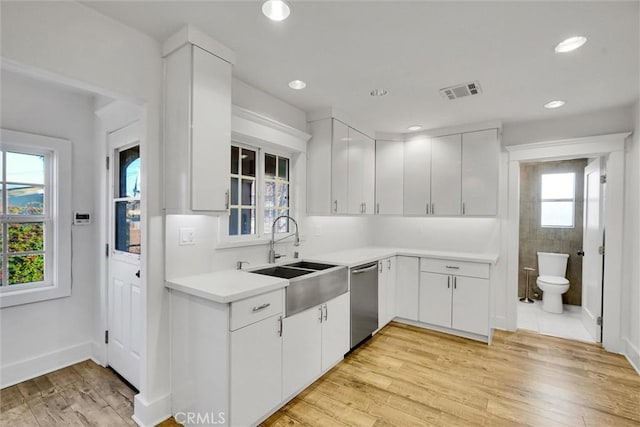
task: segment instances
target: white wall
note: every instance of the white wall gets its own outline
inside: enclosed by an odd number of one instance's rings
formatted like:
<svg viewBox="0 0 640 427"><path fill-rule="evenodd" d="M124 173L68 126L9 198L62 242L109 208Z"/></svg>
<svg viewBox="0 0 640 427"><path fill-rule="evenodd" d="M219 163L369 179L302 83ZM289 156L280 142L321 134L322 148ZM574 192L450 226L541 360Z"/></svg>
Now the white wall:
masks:
<svg viewBox="0 0 640 427"><path fill-rule="evenodd" d="M72 293L69 297L0 309L0 360L2 372L2 385L39 375L48 366L46 361L40 360L33 362L28 360L43 357L57 363L71 363L91 357L91 327L95 309L93 297L98 290L97 268L99 251L97 226L95 222L87 226L74 226L72 238ZM1 76L1 99L2 115L0 119L0 126L7 129L66 139L72 142L73 167L72 184L72 209L95 213L97 208L96 191L96 182L93 165L96 149L93 139L93 99L91 95L2 70Z"/></svg>
<svg viewBox="0 0 640 427"><path fill-rule="evenodd" d="M141 155L143 159L143 188L146 198L142 207L148 221L148 228L143 230L143 242L148 250L143 255L144 264L142 272L146 285L143 289L144 344L141 371L141 395L136 397L135 414L144 424L152 424L169 413L169 379L168 294L163 285L164 243L164 228L162 212L160 115L161 115L162 64L159 44L151 38L78 3L72 2L2 2L1 29L2 57L37 72L49 73L60 79L67 79L70 83L87 87L102 95L136 101L145 106L146 115L144 121L146 132L141 142Z"/></svg>
<svg viewBox="0 0 640 427"><path fill-rule="evenodd" d="M624 197L625 203L624 222L625 238L624 236L623 283L622 298L626 303L622 311L622 336L626 346L626 353L640 374L640 239L640 102L634 109L635 121L634 133L626 140L625 165L625 192Z"/></svg>
<svg viewBox="0 0 640 427"><path fill-rule="evenodd" d="M633 105L596 111L582 114L565 116L540 120L522 122L504 123L502 141L505 146L574 138L617 133L629 131L634 127Z"/></svg>

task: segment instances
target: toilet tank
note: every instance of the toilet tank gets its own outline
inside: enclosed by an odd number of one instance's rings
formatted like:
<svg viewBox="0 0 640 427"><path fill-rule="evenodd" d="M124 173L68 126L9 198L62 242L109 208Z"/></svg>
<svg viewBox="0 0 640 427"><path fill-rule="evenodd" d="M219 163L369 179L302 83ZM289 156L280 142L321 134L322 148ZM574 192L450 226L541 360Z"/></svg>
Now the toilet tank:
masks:
<svg viewBox="0 0 640 427"><path fill-rule="evenodd" d="M541 252L537 252L538 260L538 272L539 276L552 276L565 277L566 273L567 262L569 255L567 254Z"/></svg>

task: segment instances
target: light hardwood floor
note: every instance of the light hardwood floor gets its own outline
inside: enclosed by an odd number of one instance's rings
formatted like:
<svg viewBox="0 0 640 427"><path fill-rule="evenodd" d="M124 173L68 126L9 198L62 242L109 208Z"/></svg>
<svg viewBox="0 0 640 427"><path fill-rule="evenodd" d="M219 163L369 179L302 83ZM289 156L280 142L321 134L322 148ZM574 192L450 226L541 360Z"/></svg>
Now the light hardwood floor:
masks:
<svg viewBox="0 0 640 427"><path fill-rule="evenodd" d="M520 331L513 333L497 331L492 346L396 323L392 323L266 421L263 426L426 426L430 425L457 426L483 425L490 426L640 426L640 378L623 357L605 352L599 345L582 343ZM0 390L0 426L35 426L66 425L111 427L135 425L131 419L134 391L109 370L88 361ZM178 425L172 418L160 425L166 427Z"/></svg>
<svg viewBox="0 0 640 427"><path fill-rule="evenodd" d="M263 426L305 425L314 426L469 426L473 425L500 426L528 425L539 426L640 426L640 378L623 356L605 352L600 346L550 337L524 331L513 333L497 331L492 346L396 323L392 323L266 421Z"/></svg>

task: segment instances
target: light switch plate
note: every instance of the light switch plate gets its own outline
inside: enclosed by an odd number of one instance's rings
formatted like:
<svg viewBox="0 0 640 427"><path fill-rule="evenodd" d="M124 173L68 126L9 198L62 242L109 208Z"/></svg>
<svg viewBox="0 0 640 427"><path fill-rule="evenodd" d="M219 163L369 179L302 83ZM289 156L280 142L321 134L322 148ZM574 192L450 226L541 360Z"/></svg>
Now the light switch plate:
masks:
<svg viewBox="0 0 640 427"><path fill-rule="evenodd" d="M195 229L193 228L180 228L179 231L179 244L180 246L191 245L195 245Z"/></svg>

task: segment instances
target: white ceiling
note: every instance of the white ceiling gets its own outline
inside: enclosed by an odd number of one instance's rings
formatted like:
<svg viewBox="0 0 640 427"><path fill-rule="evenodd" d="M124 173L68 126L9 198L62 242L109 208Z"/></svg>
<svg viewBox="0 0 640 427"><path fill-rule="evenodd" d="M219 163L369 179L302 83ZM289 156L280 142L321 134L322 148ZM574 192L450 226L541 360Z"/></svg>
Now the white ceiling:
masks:
<svg viewBox="0 0 640 427"><path fill-rule="evenodd" d="M293 1L293 12L287 20L279 23L268 20L261 14L259 1L90 1L83 4L162 41L187 23L193 24L236 52L238 59L233 73L239 78L307 112L331 106L368 123L378 132L405 132L408 125L419 124L431 128L489 120L518 121L574 114L634 103L639 97L639 2L520 2L352 1ZM439 95L440 88L473 80L480 81L483 92L480 96L449 101ZM572 35L587 35L588 43L577 51L563 55L554 54L554 44ZM541 106L551 99L565 99L566 106L557 110L546 110ZM286 84L295 78L308 82L305 90L293 91ZM381 98L370 97L369 92L378 86L387 89L390 94Z"/></svg>

